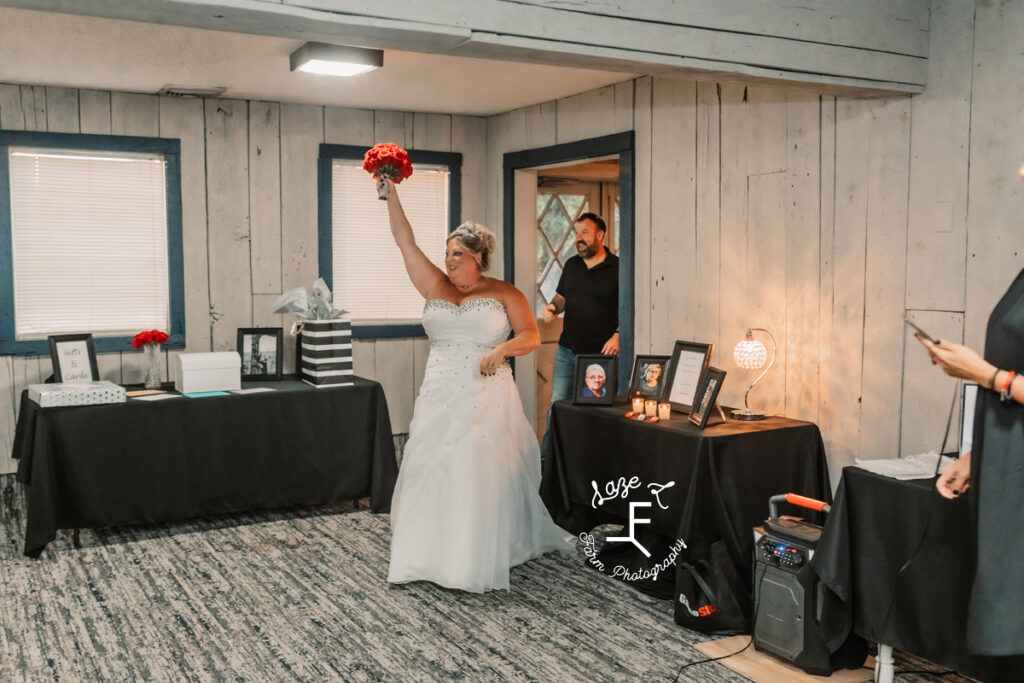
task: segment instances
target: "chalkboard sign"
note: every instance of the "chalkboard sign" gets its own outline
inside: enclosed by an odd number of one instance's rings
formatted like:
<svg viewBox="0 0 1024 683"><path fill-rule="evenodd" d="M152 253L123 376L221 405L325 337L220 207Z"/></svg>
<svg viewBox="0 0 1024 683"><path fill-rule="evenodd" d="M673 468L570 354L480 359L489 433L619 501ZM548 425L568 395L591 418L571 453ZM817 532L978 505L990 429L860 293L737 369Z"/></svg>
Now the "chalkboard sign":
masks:
<svg viewBox="0 0 1024 683"><path fill-rule="evenodd" d="M93 340L91 334L74 334L49 336L51 358L53 367L54 381L64 383L84 383L100 380Z"/></svg>

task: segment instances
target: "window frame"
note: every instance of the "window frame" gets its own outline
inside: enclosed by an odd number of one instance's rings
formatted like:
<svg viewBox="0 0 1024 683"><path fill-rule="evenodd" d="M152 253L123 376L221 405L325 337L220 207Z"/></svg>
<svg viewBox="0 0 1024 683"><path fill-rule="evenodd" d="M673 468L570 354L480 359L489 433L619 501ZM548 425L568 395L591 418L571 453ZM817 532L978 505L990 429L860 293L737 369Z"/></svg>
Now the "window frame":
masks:
<svg viewBox="0 0 1024 683"><path fill-rule="evenodd" d="M319 275L333 291L333 225L332 220L333 200L332 195L333 183L332 164L335 159L354 160L363 160L367 148L360 146L321 143L319 147L318 168L318 261ZM461 222L461 181L462 153L407 149L410 159L415 164L447 165L449 173L449 235ZM388 324L352 324L352 337L356 339L377 339L427 336L421 324L398 323Z"/></svg>
<svg viewBox="0 0 1024 683"><path fill-rule="evenodd" d="M14 300L13 236L9 147L30 147L84 151L127 152L161 154L165 160L165 207L167 215L168 307L170 328L164 348L185 349L185 318L181 186L180 143L179 139L28 131L0 131L0 355L49 355L48 339L30 340L16 340ZM93 333L96 353L129 351L132 336L98 336L93 330L81 330Z"/></svg>

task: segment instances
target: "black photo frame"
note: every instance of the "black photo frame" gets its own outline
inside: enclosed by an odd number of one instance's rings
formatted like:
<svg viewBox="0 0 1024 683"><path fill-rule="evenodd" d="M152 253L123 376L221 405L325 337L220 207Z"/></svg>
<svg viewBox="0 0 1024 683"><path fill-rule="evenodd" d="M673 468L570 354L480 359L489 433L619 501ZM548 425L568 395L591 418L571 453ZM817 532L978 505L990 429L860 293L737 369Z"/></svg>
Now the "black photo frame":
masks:
<svg viewBox="0 0 1024 683"><path fill-rule="evenodd" d="M576 362L573 389L573 402L577 404L612 405L616 394L617 357L613 355L577 355ZM604 374L604 380L600 385L601 395L595 396L593 391L594 383L588 381L588 374L593 366L599 367Z"/></svg>
<svg viewBox="0 0 1024 683"><path fill-rule="evenodd" d="M670 361L662 400L669 402L674 410L689 413L705 378L713 349L713 344L677 340Z"/></svg>
<svg viewBox="0 0 1024 683"><path fill-rule="evenodd" d="M281 380L283 376L282 371L283 345L283 328L238 328L237 333L237 350L241 359L241 375L243 380Z"/></svg>
<svg viewBox="0 0 1024 683"><path fill-rule="evenodd" d="M69 334L67 335L52 335L48 337L51 358L53 369L53 382L82 383L100 380L92 334Z"/></svg>
<svg viewBox="0 0 1024 683"><path fill-rule="evenodd" d="M718 396L726 376L726 371L709 366L705 374L705 378L698 393L698 398L694 407L690 412L689 420L701 429L707 425L709 417L716 405Z"/></svg>
<svg viewBox="0 0 1024 683"><path fill-rule="evenodd" d="M671 357L660 355L637 355L634 361L628 393L630 398L640 397L646 400L652 399L660 401L664 395L667 384L668 367ZM647 382L650 373L654 367L658 367L657 386L651 387Z"/></svg>

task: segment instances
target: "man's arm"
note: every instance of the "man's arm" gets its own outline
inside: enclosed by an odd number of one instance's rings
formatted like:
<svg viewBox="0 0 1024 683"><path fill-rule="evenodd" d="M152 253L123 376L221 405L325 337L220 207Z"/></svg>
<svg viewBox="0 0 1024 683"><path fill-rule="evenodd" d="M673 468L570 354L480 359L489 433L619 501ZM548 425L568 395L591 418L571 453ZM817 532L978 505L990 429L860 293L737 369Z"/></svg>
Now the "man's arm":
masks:
<svg viewBox="0 0 1024 683"><path fill-rule="evenodd" d="M556 316L564 312L566 300L562 295L556 293L551 303L545 306L542 313L543 320L548 323L553 322Z"/></svg>

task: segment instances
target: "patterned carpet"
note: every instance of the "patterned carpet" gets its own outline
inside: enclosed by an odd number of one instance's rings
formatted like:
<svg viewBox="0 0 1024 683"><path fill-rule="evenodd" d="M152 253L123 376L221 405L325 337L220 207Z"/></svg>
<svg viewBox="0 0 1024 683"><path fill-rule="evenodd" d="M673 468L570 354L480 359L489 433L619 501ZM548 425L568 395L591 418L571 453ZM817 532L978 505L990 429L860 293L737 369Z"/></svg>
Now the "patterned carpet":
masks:
<svg viewBox="0 0 1024 683"><path fill-rule="evenodd" d="M388 517L341 506L217 518L167 525L82 531L82 548L76 551L64 531L37 562L21 556L24 529L22 487L10 476L1 476L0 489L0 681L335 681L578 681L671 680L680 664L703 658L690 644L708 639L674 625L670 601L654 600L582 566L581 557L546 556L513 570L511 591L473 595L419 583L398 587L385 583L390 537ZM713 663L687 669L687 680L726 681L746 680Z"/></svg>
<svg viewBox="0 0 1024 683"><path fill-rule="evenodd" d="M512 570L512 591L473 595L422 583L391 587L386 581L390 534L388 517L343 505L206 519L175 524L83 530L81 550L72 548L69 533L63 531L36 562L23 557L24 510L23 489L10 474L0 476L0 681L671 681L682 664L704 659L691 645L709 638L674 625L671 602L650 598L581 565L583 557L546 556ZM679 680L725 682L746 680L715 662L687 668ZM935 668L920 660L898 655L897 662L908 669ZM933 680L909 674L900 681Z"/></svg>

